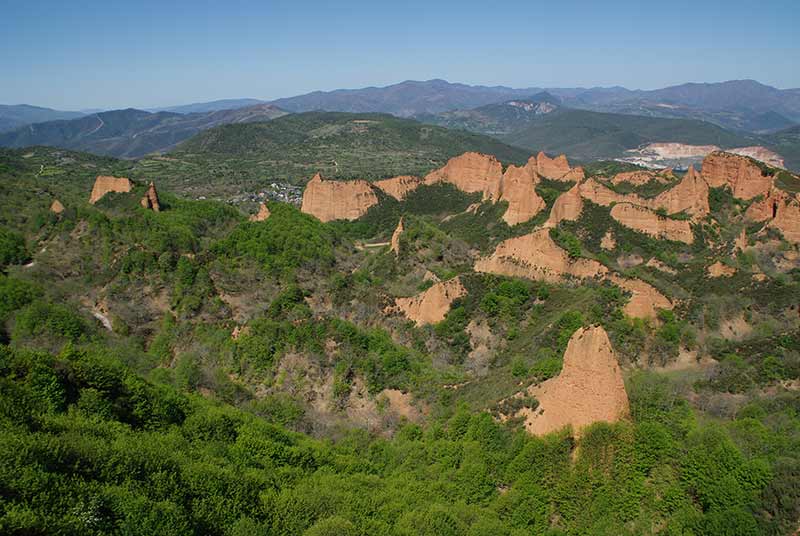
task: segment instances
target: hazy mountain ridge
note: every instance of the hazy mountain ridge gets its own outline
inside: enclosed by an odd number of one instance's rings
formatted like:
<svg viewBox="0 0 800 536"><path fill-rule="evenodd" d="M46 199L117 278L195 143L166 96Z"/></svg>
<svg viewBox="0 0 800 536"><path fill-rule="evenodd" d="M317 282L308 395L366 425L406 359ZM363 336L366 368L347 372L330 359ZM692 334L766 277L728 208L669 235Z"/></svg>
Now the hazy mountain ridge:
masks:
<svg viewBox="0 0 800 536"><path fill-rule="evenodd" d="M79 118L85 114L81 112L55 110L53 109L25 104L13 105L4 105L0 104L0 132L12 130L28 124L56 120Z"/></svg>
<svg viewBox="0 0 800 536"><path fill-rule="evenodd" d="M15 147L46 145L91 152L96 154L128 158L140 157L148 153L164 151L202 131L223 124L269 120L287 113L271 105L262 104L250 107L201 113L183 114L171 112L150 112L135 109L117 110L98 113L71 120L54 121L34 124L0 135L0 146Z"/></svg>
<svg viewBox="0 0 800 536"><path fill-rule="evenodd" d="M518 89L502 86L473 86L436 79L427 81L407 81L389 86L314 92L302 95L274 100L273 104L294 112L317 110L359 112L381 112L404 116L435 114L461 109L471 109L519 98L525 98L539 92L546 91L559 98L565 106L600 111L707 120L728 128L758 132L782 129L800 121L800 90L794 89L781 90L750 80L743 80L701 84L690 83L653 90L631 90L621 87L567 88L526 88Z"/></svg>

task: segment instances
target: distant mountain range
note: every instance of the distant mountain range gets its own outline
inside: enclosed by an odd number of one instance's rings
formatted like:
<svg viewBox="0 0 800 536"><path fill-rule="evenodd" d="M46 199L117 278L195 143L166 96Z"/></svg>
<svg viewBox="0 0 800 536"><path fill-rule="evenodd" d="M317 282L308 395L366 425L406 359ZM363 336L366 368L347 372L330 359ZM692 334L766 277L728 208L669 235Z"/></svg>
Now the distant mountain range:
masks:
<svg viewBox="0 0 800 536"><path fill-rule="evenodd" d="M472 109L420 115L418 119L428 123L490 135L512 145L534 151L565 153L575 159L586 161L621 157L626 151L653 142L671 142L695 145L714 145L725 148L764 144L758 135L734 132L708 122L698 120L640 116L616 113L599 112L565 107L559 104L560 100L550 93L540 93L528 99L517 99Z"/></svg>
<svg viewBox="0 0 800 536"><path fill-rule="evenodd" d="M501 86L471 86L438 80L408 81L384 87L373 87L358 89L343 89L326 92L318 91L303 95L271 101L282 109L294 112L317 110L359 112L380 112L409 117L476 108L546 92L560 99L562 105L572 108L658 117L701 119L730 129L761 133L776 131L800 123L800 89L781 90L750 80L742 80L703 84L690 83L656 90L631 90L621 87L599 88L529 88L517 89Z"/></svg>
<svg viewBox="0 0 800 536"><path fill-rule="evenodd" d="M625 151L653 141L726 146L765 145L785 156L789 168L800 169L800 144L795 129L800 120L800 89L781 90L750 80L705 84L687 84L649 91L620 88L512 88L501 86L473 86L440 80L408 81L390 86L315 92L265 103L256 99L231 99L189 104L148 111L130 109L95 113L65 112L23 105L0 107L0 125L17 125L16 129L0 134L0 146L20 147L41 144L133 159L152 152L164 152L196 134L214 126L236 123L267 121L289 112L336 111L355 113L387 113L445 127L489 135L504 142L533 151L565 152L568 156L582 160L619 157Z"/></svg>
<svg viewBox="0 0 800 536"><path fill-rule="evenodd" d="M80 112L62 111L48 108L33 106L25 104L18 105L0 105L0 132L9 131L29 124L57 120L66 120L81 117L85 114Z"/></svg>
<svg viewBox="0 0 800 536"><path fill-rule="evenodd" d="M164 111L184 114L195 113L201 113L226 110L256 106L262 104L266 104L266 101L250 98L243 98L239 99L227 99L167 107L150 109L147 111L156 112Z"/></svg>
<svg viewBox="0 0 800 536"><path fill-rule="evenodd" d="M83 116L76 119L44 122L26 126L13 131L0 134L0 146L19 147L46 145L90 152L97 154L127 158L137 158L149 153L165 151L200 132L216 126L225 124L267 121L288 113L272 105L259 103L259 105L229 110L214 111L202 113L149 112L135 109L109 111Z"/></svg>

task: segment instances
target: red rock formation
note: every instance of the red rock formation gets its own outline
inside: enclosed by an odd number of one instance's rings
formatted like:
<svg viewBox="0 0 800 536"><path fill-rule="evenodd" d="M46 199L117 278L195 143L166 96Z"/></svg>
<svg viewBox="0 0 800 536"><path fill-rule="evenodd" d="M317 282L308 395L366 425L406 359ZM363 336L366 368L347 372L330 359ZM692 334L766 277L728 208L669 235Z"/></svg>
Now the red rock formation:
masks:
<svg viewBox="0 0 800 536"><path fill-rule="evenodd" d="M403 217L401 217L395 230L392 235L390 245L390 250L395 253L395 256L399 256L400 252L400 238L404 230L404 222Z"/></svg>
<svg viewBox="0 0 800 536"><path fill-rule="evenodd" d="M467 292L458 277L446 281L434 284L430 288L418 295L406 298L397 298L395 302L398 309L410 320L414 321L417 325L434 324L442 321L450 309L452 302L458 298L464 296Z"/></svg>
<svg viewBox="0 0 800 536"><path fill-rule="evenodd" d="M253 214L249 217L249 221L253 222L257 222L264 221L269 218L271 214L266 204L262 202L260 204L258 213Z"/></svg>
<svg viewBox="0 0 800 536"><path fill-rule="evenodd" d="M370 184L362 180L342 181L324 180L318 172L308 183L304 191L301 210L305 213L315 216L321 221L326 222L341 219L354 220L364 215L370 207L378 203L378 198Z"/></svg>
<svg viewBox="0 0 800 536"><path fill-rule="evenodd" d="M387 194L393 197L399 201L402 201L410 192L415 190L423 182L420 178L412 176L398 176L392 178L376 181L372 184L377 187Z"/></svg>
<svg viewBox="0 0 800 536"><path fill-rule="evenodd" d="M121 178L110 176L98 176L95 181L90 197L89 202L93 205L109 192L124 193L130 192L134 186L128 178Z"/></svg>
<svg viewBox="0 0 800 536"><path fill-rule="evenodd" d="M554 203L547 221L545 222L544 227L556 227L560 221L576 221L580 216L583 209L583 199L580 193L580 183L573 186L570 190L561 194Z"/></svg>
<svg viewBox="0 0 800 536"><path fill-rule="evenodd" d="M616 241L612 232L609 229L604 235L601 240L601 248L607 251L613 251L616 247Z"/></svg>
<svg viewBox="0 0 800 536"><path fill-rule="evenodd" d="M65 209L65 208L61 202L57 199L56 199L51 203L50 210L50 211L56 214L62 214Z"/></svg>
<svg viewBox="0 0 800 536"><path fill-rule="evenodd" d="M475 152L468 152L450 159L445 166L429 173L425 178L425 184L434 184L440 182L449 182L461 190L468 193L481 192L484 200L498 201L500 194L500 186L502 175L502 165L495 157Z"/></svg>
<svg viewBox="0 0 800 536"><path fill-rule="evenodd" d="M151 180L147 191L143 197L140 201L141 206L147 209L153 210L155 212L160 212L160 206L158 197L156 189L154 184Z"/></svg>
<svg viewBox="0 0 800 536"><path fill-rule="evenodd" d="M526 429L532 434L539 435L557 431L569 425L578 436L582 429L595 422L615 422L629 415L629 402L617 358L606 333L601 326L580 329L572 336L565 351L562 371L558 376L528 389L528 393L539 401L539 406L536 410L523 409L516 415L524 417Z"/></svg>
<svg viewBox="0 0 800 536"><path fill-rule="evenodd" d="M772 186L774 177L762 175L761 168L747 157L717 151L710 154L703 160L702 169L702 176L710 187L717 187L728 186L736 198L747 200L762 194L766 194Z"/></svg>
<svg viewBox="0 0 800 536"><path fill-rule="evenodd" d="M531 158L526 165L521 167L510 165L503 175L501 185L494 190L500 192L498 201L508 201L508 208L503 216L503 220L509 225L514 225L528 221L542 210L547 205L534 189L539 181L535 159Z"/></svg>
<svg viewBox="0 0 800 536"><path fill-rule="evenodd" d="M657 309L673 309L673 303L654 287L647 283L637 278L624 278L612 274L609 278L612 282L621 288L631 293L631 297L629 301L623 309L626 315L636 318L655 319L657 316Z"/></svg>
<svg viewBox="0 0 800 536"><path fill-rule="evenodd" d="M713 278L726 277L730 277L734 275L736 271L735 269L726 265L719 261L718 261L707 267L708 276Z"/></svg>
<svg viewBox="0 0 800 536"><path fill-rule="evenodd" d="M627 203L618 203L612 208L610 215L621 224L632 229L649 235L659 239L666 239L683 242L689 244L693 243L694 239L689 221L665 218L648 209Z"/></svg>
<svg viewBox="0 0 800 536"><path fill-rule="evenodd" d="M800 243L800 199L776 188L772 188L764 198L751 204L745 212L745 217L751 221L760 222L766 222L767 226L780 230L786 240L793 243Z"/></svg>
<svg viewBox="0 0 800 536"><path fill-rule="evenodd" d="M503 173L501 164L495 157L473 152L468 152L449 160L445 166L428 174L425 179L425 184L433 184L439 182L447 182L468 193L481 192L483 200L488 200L493 202L508 201L509 207L503 217L507 224L514 225L527 221L544 208L545 204L534 188L540 179L536 171L536 163L533 158L524 166L511 166Z"/></svg>
<svg viewBox="0 0 800 536"><path fill-rule="evenodd" d="M646 200L634 194L620 194L612 190L591 177L579 185L579 192L582 197L602 206L609 206L615 203L623 203L625 202L640 205L646 204Z"/></svg>
<svg viewBox="0 0 800 536"><path fill-rule="evenodd" d="M566 156L562 154L555 158L549 158L544 152L540 152L537 156L537 172L542 176L552 180L577 181L583 180L584 176L584 171L582 167L570 168L568 160Z"/></svg>
<svg viewBox="0 0 800 536"><path fill-rule="evenodd" d="M474 271L556 282L563 280L565 276L588 278L607 273L608 269L597 261L583 258L573 259L550 238L549 230L545 228L536 230L529 234L502 241L489 257L480 258L475 264Z"/></svg>
<svg viewBox="0 0 800 536"><path fill-rule="evenodd" d="M689 170L681 181L671 188L651 199L646 199L634 194L619 194L592 178L580 184L580 193L582 197L602 206L609 206L615 203L628 203L656 210L663 209L669 214L676 214L684 211L694 217L699 219L705 217L710 211L708 200L708 185L695 171L691 165Z"/></svg>
<svg viewBox="0 0 800 536"><path fill-rule="evenodd" d="M611 179L611 183L616 185L624 182L634 185L644 185L654 180L661 183L668 182L669 178L673 171L669 169L660 172L641 170L618 173Z"/></svg>
<svg viewBox="0 0 800 536"><path fill-rule="evenodd" d="M654 210L661 209L665 210L667 214L674 214L685 212L697 220L705 217L710 211L708 199L709 190L706 181L695 170L691 165L686 174L677 185L663 192L647 202L646 206Z"/></svg>

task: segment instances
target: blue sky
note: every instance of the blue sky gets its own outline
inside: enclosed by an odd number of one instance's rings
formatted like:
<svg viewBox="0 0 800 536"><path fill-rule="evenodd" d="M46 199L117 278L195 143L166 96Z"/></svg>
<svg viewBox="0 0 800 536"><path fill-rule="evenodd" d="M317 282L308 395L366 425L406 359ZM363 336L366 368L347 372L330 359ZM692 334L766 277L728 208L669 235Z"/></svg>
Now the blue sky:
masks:
<svg viewBox="0 0 800 536"><path fill-rule="evenodd" d="M463 83L525 87L621 86L649 89L691 81L706 82L750 78L781 88L800 87L800 40L796 27L800 19L800 0L724 1L575 1L569 0L484 2L388 1L351 2L217 1L73 1L0 0L0 104L28 103L64 109L138 107L153 107L226 98L249 97L269 99L312 91L390 84L408 79L442 78Z"/></svg>

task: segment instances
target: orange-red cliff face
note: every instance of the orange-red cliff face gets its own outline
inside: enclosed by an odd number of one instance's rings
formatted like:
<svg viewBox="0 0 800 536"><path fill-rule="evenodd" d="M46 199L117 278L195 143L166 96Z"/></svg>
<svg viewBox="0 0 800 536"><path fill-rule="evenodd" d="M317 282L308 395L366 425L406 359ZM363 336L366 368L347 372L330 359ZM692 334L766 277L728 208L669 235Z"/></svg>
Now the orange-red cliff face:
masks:
<svg viewBox="0 0 800 536"><path fill-rule="evenodd" d="M800 243L800 198L773 187L762 199L751 204L745 212L745 217L751 221L760 222L765 222L767 226L780 230L786 240L793 243Z"/></svg>
<svg viewBox="0 0 800 536"><path fill-rule="evenodd" d="M124 193L130 192L132 190L133 186L132 182L127 178L108 176L98 176L95 181L90 197L89 202L93 205L109 192Z"/></svg>
<svg viewBox="0 0 800 536"><path fill-rule="evenodd" d="M417 325L432 324L441 322L449 311L453 301L467 294L467 292L460 280L457 276L455 279L437 283L418 295L406 298L396 298L396 307L410 320L414 321Z"/></svg>
<svg viewBox="0 0 800 536"><path fill-rule="evenodd" d="M399 201L402 201L409 193L417 188L422 182L418 177L410 176L400 176L381 180L372 183L377 187L387 194L393 197Z"/></svg>
<svg viewBox="0 0 800 536"><path fill-rule="evenodd" d="M305 188L301 208L302 212L312 215L325 222L341 219L354 220L365 214L370 207L378 203L378 199L371 185L367 182L362 180L342 181L324 180L320 174L316 174Z"/></svg>
<svg viewBox="0 0 800 536"><path fill-rule="evenodd" d="M527 221L544 208L544 200L536 193L535 188L539 181L536 162L533 158L524 166L511 166L503 173L501 164L495 157L473 152L469 152L449 160L445 166L428 174L425 179L425 184L433 184L439 182L448 182L465 192L471 193L480 192L483 199L493 202L506 201L509 206L503 217L507 224L513 225Z"/></svg>
<svg viewBox="0 0 800 536"><path fill-rule="evenodd" d="M565 276L588 278L607 273L607 268L597 261L583 258L573 259L550 238L548 229L544 228L536 230L529 234L502 241L490 256L479 259L474 266L475 271L553 282L561 281Z"/></svg>
<svg viewBox="0 0 800 536"><path fill-rule="evenodd" d="M768 192L773 185L773 177L763 175L760 167L748 158L733 154L718 151L710 154L704 159L702 166L702 176L710 187L717 187L728 186L733 193L734 197L747 200Z"/></svg>
<svg viewBox="0 0 800 536"><path fill-rule="evenodd" d="M475 152L468 152L450 159L445 166L429 173L425 178L425 184L434 184L440 182L449 182L461 190L468 193L481 192L484 200L496 201L500 194L499 189L503 172L501 163L495 157Z"/></svg>
<svg viewBox="0 0 800 536"><path fill-rule="evenodd" d="M526 430L536 435L546 434L570 426L578 436L582 429L595 422L615 422L629 415L629 403L618 361L605 330L600 325L577 330L568 343L561 373L556 377L529 388L527 392L539 401L539 407L533 410L525 408L516 414L524 418Z"/></svg>
<svg viewBox="0 0 800 536"><path fill-rule="evenodd" d="M539 176L536 170L537 165L535 160L531 158L526 165L521 167L510 165L503 175L501 184L498 189L500 193L499 200L508 202L508 208L502 217L508 225L515 225L529 220L545 208L545 202L534 189L539 182Z"/></svg>
<svg viewBox="0 0 800 536"><path fill-rule="evenodd" d="M555 158L548 157L544 152L540 152L536 157L537 163L537 172L542 176L552 180L579 181L584 178L584 172L582 167L571 168L566 156L562 154Z"/></svg>
<svg viewBox="0 0 800 536"><path fill-rule="evenodd" d="M646 208L628 203L618 203L613 206L610 213L611 217L621 224L632 229L649 235L658 239L665 239L683 242L689 244L693 243L694 237L689 221L665 218Z"/></svg>

